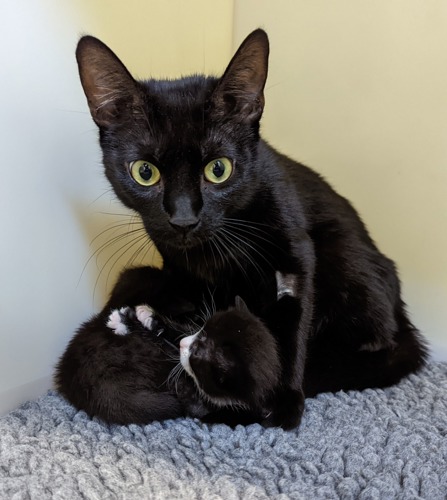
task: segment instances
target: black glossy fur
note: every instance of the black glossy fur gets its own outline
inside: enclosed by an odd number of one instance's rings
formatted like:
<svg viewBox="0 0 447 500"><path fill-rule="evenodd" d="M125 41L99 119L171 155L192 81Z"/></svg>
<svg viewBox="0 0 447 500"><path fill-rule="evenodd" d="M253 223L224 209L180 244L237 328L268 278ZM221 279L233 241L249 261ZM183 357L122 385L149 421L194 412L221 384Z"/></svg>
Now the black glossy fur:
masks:
<svg viewBox="0 0 447 500"><path fill-rule="evenodd" d="M275 151L258 134L264 102L263 91L267 75L268 39L263 30L256 30L243 42L221 79L198 76L172 81L135 81L115 55L97 39L85 36L78 44L77 55L81 79L93 118L98 126L106 174L121 202L140 214L147 231L164 258L164 271L147 268L125 271L107 304L100 314L81 327L58 365L57 380L60 391L74 404L111 421L144 422L153 401L144 397L150 353L141 337L130 335L122 339L111 338L103 324L112 308L148 303L160 313L192 315L206 299L206 291L212 287L218 310L228 309L237 294L243 298L251 311L265 321L276 339L281 359L281 376L272 401L270 423L288 428L299 425L305 397L319 392L389 386L423 365L427 352L415 327L409 322L400 295L400 285L393 262L380 253L354 209L315 172ZM131 162L145 159L158 167L162 180L149 188L134 182L129 171ZM279 301L276 312L269 314L276 299L275 270L297 277L294 301ZM212 159L229 157L234 169L229 179L218 185L204 179L204 168ZM177 415L174 403L164 406L158 418Z"/></svg>

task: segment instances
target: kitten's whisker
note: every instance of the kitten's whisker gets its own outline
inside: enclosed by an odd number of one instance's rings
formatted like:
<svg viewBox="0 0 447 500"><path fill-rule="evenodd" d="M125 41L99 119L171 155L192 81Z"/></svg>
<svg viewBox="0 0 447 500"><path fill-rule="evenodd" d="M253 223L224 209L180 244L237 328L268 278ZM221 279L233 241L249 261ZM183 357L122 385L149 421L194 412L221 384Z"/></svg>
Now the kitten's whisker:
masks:
<svg viewBox="0 0 447 500"><path fill-rule="evenodd" d="M214 299L214 295L216 291L216 288L214 288L214 292L211 292L211 291L208 285L208 291L210 295L211 301L211 305L212 315L216 314L217 310L216 305L216 303Z"/></svg>
<svg viewBox="0 0 447 500"><path fill-rule="evenodd" d="M165 384L169 387L170 387L174 384L176 390L177 390L176 383L176 378L178 374L182 371L183 367L179 362L171 371L168 376L166 380L160 385L165 385Z"/></svg>

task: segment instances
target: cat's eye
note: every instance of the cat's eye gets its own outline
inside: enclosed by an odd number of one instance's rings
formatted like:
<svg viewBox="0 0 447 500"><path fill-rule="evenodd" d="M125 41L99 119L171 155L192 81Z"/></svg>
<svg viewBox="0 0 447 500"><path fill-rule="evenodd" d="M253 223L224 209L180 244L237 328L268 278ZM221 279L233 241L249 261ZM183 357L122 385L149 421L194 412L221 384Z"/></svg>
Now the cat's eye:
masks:
<svg viewBox="0 0 447 500"><path fill-rule="evenodd" d="M130 163L130 173L133 179L139 184L145 186L152 186L158 183L160 179L160 173L157 167L156 167L151 163L147 161L143 160L138 160Z"/></svg>
<svg viewBox="0 0 447 500"><path fill-rule="evenodd" d="M205 166L204 173L205 178L210 182L215 184L219 184L225 182L230 177L233 170L233 166L231 160L225 157L223 157L211 161Z"/></svg>

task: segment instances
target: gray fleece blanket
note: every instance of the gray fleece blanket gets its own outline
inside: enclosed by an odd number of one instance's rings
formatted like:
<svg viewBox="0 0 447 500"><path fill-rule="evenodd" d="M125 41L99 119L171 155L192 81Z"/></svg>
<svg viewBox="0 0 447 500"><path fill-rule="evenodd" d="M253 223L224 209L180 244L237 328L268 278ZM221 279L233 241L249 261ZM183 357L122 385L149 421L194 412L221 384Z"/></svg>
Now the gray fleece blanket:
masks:
<svg viewBox="0 0 447 500"><path fill-rule="evenodd" d="M265 429L257 425L232 429L222 425L208 426L192 419L158 422L145 426L109 426L78 412L54 392L26 404L0 419L0 499L139 499L327 499L447 499L447 363L435 363L390 389L320 395L307 401L305 414L300 428L289 433L279 429Z"/></svg>

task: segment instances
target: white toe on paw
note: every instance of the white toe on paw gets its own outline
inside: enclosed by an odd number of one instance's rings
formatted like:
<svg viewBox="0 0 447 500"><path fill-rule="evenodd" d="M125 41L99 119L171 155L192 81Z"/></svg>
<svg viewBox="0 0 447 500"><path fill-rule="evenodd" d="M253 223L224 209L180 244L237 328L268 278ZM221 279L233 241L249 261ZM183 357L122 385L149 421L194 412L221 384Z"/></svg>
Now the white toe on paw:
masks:
<svg viewBox="0 0 447 500"><path fill-rule="evenodd" d="M116 309L111 312L106 326L113 330L115 334L122 335L126 335L128 332L127 326L122 322L121 314L125 314L128 308L122 308L119 310Z"/></svg>
<svg viewBox="0 0 447 500"><path fill-rule="evenodd" d="M278 301L282 297L286 295L292 296L292 297L296 295L295 289L297 282L296 276L292 274L284 274L278 271L276 272L277 288L277 295Z"/></svg>
<svg viewBox="0 0 447 500"><path fill-rule="evenodd" d="M142 324L146 329L151 329L153 321L153 318L154 312L149 306L145 305L140 305L135 308L137 318Z"/></svg>

